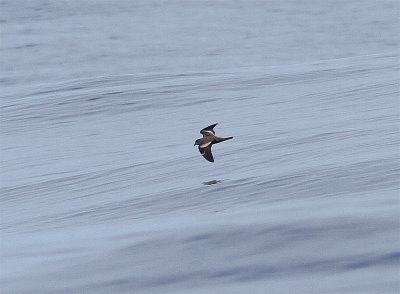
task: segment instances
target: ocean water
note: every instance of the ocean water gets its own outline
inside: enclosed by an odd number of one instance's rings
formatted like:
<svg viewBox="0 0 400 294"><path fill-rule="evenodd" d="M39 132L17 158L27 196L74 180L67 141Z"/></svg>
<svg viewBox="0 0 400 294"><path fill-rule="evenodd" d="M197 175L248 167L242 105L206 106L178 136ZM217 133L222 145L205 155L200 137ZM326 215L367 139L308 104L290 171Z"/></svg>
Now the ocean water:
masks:
<svg viewBox="0 0 400 294"><path fill-rule="evenodd" d="M316 293L396 293L400 291L400 119L399 1L308 1L104 1L5 1L0 2L1 50L1 98L0 293ZM193 145L201 128L214 123L217 135L235 139L213 146L214 163L207 162Z"/></svg>

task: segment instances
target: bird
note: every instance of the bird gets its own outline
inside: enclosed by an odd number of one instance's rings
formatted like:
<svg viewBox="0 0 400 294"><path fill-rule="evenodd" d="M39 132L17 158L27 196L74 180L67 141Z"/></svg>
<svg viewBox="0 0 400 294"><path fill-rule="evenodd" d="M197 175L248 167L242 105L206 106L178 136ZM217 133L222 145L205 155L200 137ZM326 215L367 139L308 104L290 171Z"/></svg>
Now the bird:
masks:
<svg viewBox="0 0 400 294"><path fill-rule="evenodd" d="M233 137L222 138L220 137L215 136L215 132L213 129L217 124L217 123L202 129L200 132L203 136L203 138L197 139L194 144L194 146L198 145L198 148L201 154L204 158L210 162L214 162L214 159L211 150L212 145L218 143L228 140L232 139Z"/></svg>

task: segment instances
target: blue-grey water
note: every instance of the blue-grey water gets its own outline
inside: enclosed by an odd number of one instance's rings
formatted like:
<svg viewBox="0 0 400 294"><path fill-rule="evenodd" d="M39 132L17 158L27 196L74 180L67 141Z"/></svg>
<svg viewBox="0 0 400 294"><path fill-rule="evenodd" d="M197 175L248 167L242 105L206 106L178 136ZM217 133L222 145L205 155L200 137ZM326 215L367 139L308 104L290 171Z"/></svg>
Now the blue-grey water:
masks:
<svg viewBox="0 0 400 294"><path fill-rule="evenodd" d="M400 76L400 1L347 0L235 1L89 1L1 0L0 5L1 57L1 188L0 292L4 294L63 293L398 293L400 289L400 149ZM203 127L217 122L216 135L235 137L213 147L215 163L207 162L193 145Z"/></svg>

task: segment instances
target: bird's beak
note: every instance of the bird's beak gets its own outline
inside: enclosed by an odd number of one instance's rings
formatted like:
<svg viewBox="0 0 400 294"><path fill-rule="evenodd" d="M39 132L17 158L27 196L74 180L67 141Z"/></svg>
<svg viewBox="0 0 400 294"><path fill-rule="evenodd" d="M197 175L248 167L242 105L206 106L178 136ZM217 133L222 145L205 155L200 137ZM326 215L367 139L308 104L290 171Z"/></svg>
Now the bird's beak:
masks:
<svg viewBox="0 0 400 294"><path fill-rule="evenodd" d="M194 143L194 147L196 144L197 143Z"/></svg>

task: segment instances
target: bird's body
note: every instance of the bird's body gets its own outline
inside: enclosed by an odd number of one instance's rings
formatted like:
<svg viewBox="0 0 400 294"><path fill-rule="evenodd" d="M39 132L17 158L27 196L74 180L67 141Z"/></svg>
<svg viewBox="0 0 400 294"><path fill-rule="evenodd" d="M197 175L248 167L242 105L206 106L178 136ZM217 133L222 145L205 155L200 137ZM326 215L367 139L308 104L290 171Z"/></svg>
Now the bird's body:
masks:
<svg viewBox="0 0 400 294"><path fill-rule="evenodd" d="M232 137L223 138L215 136L215 133L213 129L217 124L213 124L201 130L200 132L203 136L204 137L196 140L194 145L198 145L199 150L205 159L211 162L215 162L213 156L211 152L211 146L214 144L222 142L234 138Z"/></svg>

